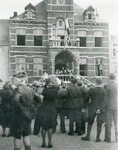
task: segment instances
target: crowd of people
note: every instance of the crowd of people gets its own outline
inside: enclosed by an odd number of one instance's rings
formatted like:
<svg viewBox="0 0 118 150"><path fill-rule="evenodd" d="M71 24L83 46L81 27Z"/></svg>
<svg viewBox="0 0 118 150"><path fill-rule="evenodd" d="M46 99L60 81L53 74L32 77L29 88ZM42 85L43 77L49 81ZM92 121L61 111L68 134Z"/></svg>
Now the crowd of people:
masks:
<svg viewBox="0 0 118 150"><path fill-rule="evenodd" d="M114 73L110 74L109 78L110 80L108 84L102 85L102 78L97 78L95 86L85 83L83 83L82 80L74 76L70 78L70 83L66 84L65 82L58 79L53 76L48 76L46 73L46 78L43 78L45 85L38 81L34 81L30 86L26 84L27 78L27 72L20 72L13 75L13 79L12 82L8 81L5 83L2 89L0 89L0 123L2 127L3 131L2 137L9 136L14 136L14 150L20 150L20 145L21 137L23 137L23 142L26 150L31 150L29 135L31 134L31 123L34 118L34 125L33 134L37 136L41 130L42 138L42 147L46 147L46 132L48 135L48 143L47 147L49 148L53 147L52 142L52 133L56 132L56 126L58 125L57 118L59 115L60 119L60 132L65 134L67 130L65 124L65 117L67 117L69 121L69 130L68 135L72 136L76 133L80 135L86 134L86 136L81 138L81 140L90 141L90 135L95 118L96 118L97 124L96 142L101 142L100 136L102 129L102 124L105 123L105 137L104 141L110 144L111 140L111 135L112 119L113 119L115 130L115 139L117 143L118 130L117 132L117 113L118 99L117 95L118 89ZM6 128L9 128L9 133L10 134L6 135ZM87 132L86 129L86 124L87 126ZM75 128L73 127L75 123Z"/></svg>

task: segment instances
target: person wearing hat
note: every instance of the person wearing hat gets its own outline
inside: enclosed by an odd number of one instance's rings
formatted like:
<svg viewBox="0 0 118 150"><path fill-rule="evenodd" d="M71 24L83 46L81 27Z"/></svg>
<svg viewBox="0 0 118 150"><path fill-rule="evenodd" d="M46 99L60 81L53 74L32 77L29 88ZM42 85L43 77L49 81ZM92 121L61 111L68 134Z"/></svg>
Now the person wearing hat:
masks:
<svg viewBox="0 0 118 150"><path fill-rule="evenodd" d="M69 133L67 134L72 135L73 135L74 132L73 125L75 121L77 123L77 127L78 131L77 130L78 135L82 135L81 130L81 110L83 105L84 99L84 95L85 91L81 88L83 87L77 86L77 81L76 77L74 77L71 79L71 83L68 85L67 90L67 105L69 116L69 122L70 120L69 129Z"/></svg>
<svg viewBox="0 0 118 150"><path fill-rule="evenodd" d="M40 84L39 81L33 81L32 85L32 89L39 95L41 99L41 103L37 102L34 103L35 107L36 105L37 111L38 112L38 108L39 110L42 102L43 102L43 98L41 94L42 90L43 90L41 86L40 88ZM38 135L40 131L40 126L39 117L38 113L37 113L35 117L34 126L33 134L36 135Z"/></svg>
<svg viewBox="0 0 118 150"><path fill-rule="evenodd" d="M40 146L45 147L46 147L46 131L48 134L48 148L49 148L53 147L52 142L52 135L53 129L56 125L57 121L56 123L56 113L55 102L56 98L59 88L59 86L54 82L53 78L48 78L46 81L44 88L41 94L44 96L43 99L42 105L41 106L37 113L39 114L39 121L42 128L41 132L42 138L42 145Z"/></svg>
<svg viewBox="0 0 118 150"><path fill-rule="evenodd" d="M59 87L58 93L56 99L56 109L60 116L60 130L63 134L64 133L66 132L65 123L65 117L67 113L66 106L67 102L66 98L67 100L67 89L66 91L67 85L65 83L61 83L63 84Z"/></svg>
<svg viewBox="0 0 118 150"><path fill-rule="evenodd" d="M117 140L118 128L117 130L118 126L117 117L118 113L117 115L118 107L118 84L116 83L115 74L111 73L109 76L110 82L108 84L104 85L104 87L107 91L108 95L108 98L106 108L106 115L107 121L105 125L105 131L106 129L105 136L105 140L103 140L109 143L111 142L111 133L112 119L113 119L115 130L115 139L117 143L118 138Z"/></svg>
<svg viewBox="0 0 118 150"><path fill-rule="evenodd" d="M96 86L92 88L90 88L86 96L85 97L86 102L88 106L88 123L87 128L87 134L86 136L81 138L81 139L86 141L90 141L90 135L92 127L92 126L94 122L95 117L97 116L97 131L96 142L100 142L101 141L100 139L100 135L102 127L102 125L105 121L106 116L105 115L105 109L104 107L106 106L107 98L107 93L105 89L104 89L102 85L102 81L101 78L97 78L96 81ZM89 106L88 104L89 100L90 97L91 99L91 103L89 103Z"/></svg>
<svg viewBox="0 0 118 150"><path fill-rule="evenodd" d="M36 109L34 105L34 100L41 102L40 101L40 97L34 92L32 88L26 85L27 75L27 73L25 72L19 72L13 75L13 82L14 84L17 88L16 92L14 94L14 113L15 115L13 119L13 122L11 130L12 135L14 138L14 150L20 150L20 146L21 136L23 136L23 141L25 148L25 150L31 150L30 142L29 137L29 136L31 133L31 122L33 118L34 118L36 113Z"/></svg>

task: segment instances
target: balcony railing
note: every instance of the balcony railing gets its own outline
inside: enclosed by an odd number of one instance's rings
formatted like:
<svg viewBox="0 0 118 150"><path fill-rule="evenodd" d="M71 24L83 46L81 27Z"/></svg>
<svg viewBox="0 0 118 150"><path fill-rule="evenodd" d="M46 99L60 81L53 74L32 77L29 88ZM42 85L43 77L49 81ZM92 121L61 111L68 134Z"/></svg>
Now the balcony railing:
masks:
<svg viewBox="0 0 118 150"><path fill-rule="evenodd" d="M55 39L50 39L49 42L49 46L50 46L54 47L52 46L56 47L54 46L59 47L57 46L61 47L59 46L66 47L70 46L73 47L79 47L79 41L71 40L65 40L59 39L61 40Z"/></svg>
<svg viewBox="0 0 118 150"><path fill-rule="evenodd" d="M58 74L54 75L59 78L59 79L64 81L65 82L70 82L70 79L72 75L67 75L61 74L63 75L56 75ZM91 82L84 77L80 75L78 75L78 76L82 82L83 83L87 83L92 86L95 86L95 84Z"/></svg>

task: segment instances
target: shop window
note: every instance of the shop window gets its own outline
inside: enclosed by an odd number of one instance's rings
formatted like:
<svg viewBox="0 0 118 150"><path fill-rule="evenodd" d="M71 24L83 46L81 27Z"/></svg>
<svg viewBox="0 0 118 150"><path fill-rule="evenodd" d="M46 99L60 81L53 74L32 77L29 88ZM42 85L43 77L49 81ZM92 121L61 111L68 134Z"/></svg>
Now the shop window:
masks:
<svg viewBox="0 0 118 150"><path fill-rule="evenodd" d="M80 75L83 76L87 76L87 59L85 58L80 58Z"/></svg>
<svg viewBox="0 0 118 150"><path fill-rule="evenodd" d="M25 62L25 58L23 57L17 57L16 60L16 69L17 73L19 71L25 71L26 68L24 67L26 67Z"/></svg>
<svg viewBox="0 0 118 150"><path fill-rule="evenodd" d="M25 45L25 35L17 35L17 45Z"/></svg>
<svg viewBox="0 0 118 150"><path fill-rule="evenodd" d="M43 75L43 59L41 58L34 58L33 61L33 76L39 76Z"/></svg>
<svg viewBox="0 0 118 150"><path fill-rule="evenodd" d="M104 61L104 59L102 58L97 58L96 61L96 76L103 76L103 72L104 66L103 67Z"/></svg>
<svg viewBox="0 0 118 150"><path fill-rule="evenodd" d="M102 47L102 37L95 37L95 47Z"/></svg>
<svg viewBox="0 0 118 150"><path fill-rule="evenodd" d="M86 47L86 37L80 37L80 47Z"/></svg>
<svg viewBox="0 0 118 150"><path fill-rule="evenodd" d="M34 46L42 46L42 36L34 36Z"/></svg>

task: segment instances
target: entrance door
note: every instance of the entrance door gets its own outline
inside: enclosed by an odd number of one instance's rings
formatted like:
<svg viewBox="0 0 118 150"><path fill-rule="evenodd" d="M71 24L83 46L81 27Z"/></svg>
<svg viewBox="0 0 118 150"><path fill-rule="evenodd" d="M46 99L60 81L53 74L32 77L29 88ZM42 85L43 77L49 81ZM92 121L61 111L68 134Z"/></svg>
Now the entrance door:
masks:
<svg viewBox="0 0 118 150"><path fill-rule="evenodd" d="M72 70L72 63L73 59L72 55L71 55L66 52L61 52L63 53L58 54L55 59L55 71L59 70L60 71L64 69L64 70L68 71Z"/></svg>
<svg viewBox="0 0 118 150"><path fill-rule="evenodd" d="M85 65L80 65L80 75L83 76L87 76L87 66Z"/></svg>

